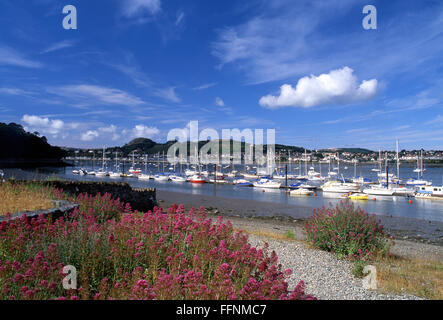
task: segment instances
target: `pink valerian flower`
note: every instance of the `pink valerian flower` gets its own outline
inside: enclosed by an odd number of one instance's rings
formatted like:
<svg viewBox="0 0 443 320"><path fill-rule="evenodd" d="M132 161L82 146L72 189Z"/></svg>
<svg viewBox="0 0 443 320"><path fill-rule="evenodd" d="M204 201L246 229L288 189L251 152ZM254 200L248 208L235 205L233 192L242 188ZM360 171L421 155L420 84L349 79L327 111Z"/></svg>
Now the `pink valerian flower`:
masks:
<svg viewBox="0 0 443 320"><path fill-rule="evenodd" d="M112 210L120 205L108 195L91 196L84 194L77 197L80 207L66 220L62 218L52 222L40 217L36 219L22 219L1 224L0 239L12 261L0 261L0 278L10 280L0 291L0 298L38 298L59 297L63 299L191 299L198 297L204 299L272 299L287 298L290 294L285 278L291 273L287 270L282 272L275 252L268 254L267 248L263 250L252 247L248 242L247 235L234 231L232 224L219 219L214 225L205 215L202 207L196 212L193 208L186 214L183 206L173 206L166 214L161 207L146 213L128 212L124 215L111 217ZM65 291L60 282L66 276L62 271L64 266L72 261L75 256L79 283L83 289ZM18 285L13 285L14 279Z"/></svg>

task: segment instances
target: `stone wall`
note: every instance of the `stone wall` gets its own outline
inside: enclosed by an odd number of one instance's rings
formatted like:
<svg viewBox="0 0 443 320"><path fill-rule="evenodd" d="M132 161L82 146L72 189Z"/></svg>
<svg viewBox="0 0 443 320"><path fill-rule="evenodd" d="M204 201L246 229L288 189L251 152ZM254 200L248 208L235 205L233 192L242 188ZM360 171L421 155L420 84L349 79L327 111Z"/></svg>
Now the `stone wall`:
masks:
<svg viewBox="0 0 443 320"><path fill-rule="evenodd" d="M87 193L92 195L110 193L114 199L119 198L122 202L130 204L132 209L142 212L146 212L153 209L157 205L156 194L156 189L134 189L127 183L98 182L80 181L36 181L36 183L40 183L47 186L51 186L63 190L63 192L69 193L73 195L77 195L81 193Z"/></svg>
<svg viewBox="0 0 443 320"><path fill-rule="evenodd" d="M45 216L45 218L50 218L54 221L61 217L66 217L68 213L72 212L79 205L63 200L56 200L52 202L54 203L54 208L49 209L45 210L27 211L12 214L8 215L0 216L0 222L5 221L20 219L24 214L28 218L36 218L41 215Z"/></svg>

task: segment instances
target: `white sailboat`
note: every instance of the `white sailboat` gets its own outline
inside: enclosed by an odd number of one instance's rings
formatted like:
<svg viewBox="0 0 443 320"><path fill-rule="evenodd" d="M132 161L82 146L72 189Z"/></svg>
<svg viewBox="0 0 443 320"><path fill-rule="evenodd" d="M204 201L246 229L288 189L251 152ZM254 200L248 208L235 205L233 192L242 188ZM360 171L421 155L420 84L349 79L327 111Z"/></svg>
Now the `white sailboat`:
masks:
<svg viewBox="0 0 443 320"><path fill-rule="evenodd" d="M102 163L102 167L99 171L95 172L95 176L98 177L104 177L108 175L108 174L105 170L105 147L103 147L103 152Z"/></svg>
<svg viewBox="0 0 443 320"><path fill-rule="evenodd" d="M328 181L320 188L325 192L332 192L343 193L356 192L360 191L360 187L358 184L338 181Z"/></svg>
<svg viewBox="0 0 443 320"><path fill-rule="evenodd" d="M253 183L254 188L255 187L262 188L279 189L281 186L281 182L265 177L264 177L259 180Z"/></svg>

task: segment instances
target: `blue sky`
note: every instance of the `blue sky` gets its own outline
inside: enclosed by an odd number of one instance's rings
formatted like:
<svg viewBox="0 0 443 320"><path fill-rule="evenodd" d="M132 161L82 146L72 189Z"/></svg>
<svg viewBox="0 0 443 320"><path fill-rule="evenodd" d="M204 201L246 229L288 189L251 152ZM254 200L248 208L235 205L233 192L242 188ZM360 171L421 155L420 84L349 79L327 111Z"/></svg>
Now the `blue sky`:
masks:
<svg viewBox="0 0 443 320"><path fill-rule="evenodd" d="M343 147L395 148L395 139L399 139L401 148L443 149L443 1L367 1L351 0L305 1L299 0L247 1L85 0L1 0L0 5L0 121L20 123L30 130L39 132L47 137L50 143L63 146L90 147L120 145L139 135L163 142L171 128L185 128L189 121L198 120L201 128L276 129L276 142L315 148ZM69 4L77 6L78 30L64 30L62 8ZM363 6L371 4L377 8L377 30L366 30L362 28Z"/></svg>

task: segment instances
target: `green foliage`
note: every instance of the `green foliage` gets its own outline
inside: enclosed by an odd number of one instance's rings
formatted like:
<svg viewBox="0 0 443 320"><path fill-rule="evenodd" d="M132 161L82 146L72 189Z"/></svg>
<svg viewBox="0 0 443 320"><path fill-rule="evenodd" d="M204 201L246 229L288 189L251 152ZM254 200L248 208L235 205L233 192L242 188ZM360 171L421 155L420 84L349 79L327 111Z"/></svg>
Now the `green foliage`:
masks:
<svg viewBox="0 0 443 320"><path fill-rule="evenodd" d="M368 259L375 254L386 254L389 250L391 244L389 235L384 232L384 228L376 219L375 215L370 215L360 208L354 208L353 204L349 202L342 202L334 207L324 208L314 210L314 215L309 218L304 227L308 240L318 247L324 250L336 253L340 258L347 257L357 260L364 259Z"/></svg>

